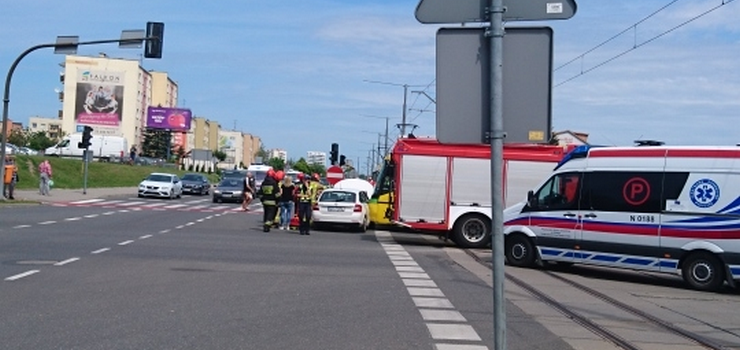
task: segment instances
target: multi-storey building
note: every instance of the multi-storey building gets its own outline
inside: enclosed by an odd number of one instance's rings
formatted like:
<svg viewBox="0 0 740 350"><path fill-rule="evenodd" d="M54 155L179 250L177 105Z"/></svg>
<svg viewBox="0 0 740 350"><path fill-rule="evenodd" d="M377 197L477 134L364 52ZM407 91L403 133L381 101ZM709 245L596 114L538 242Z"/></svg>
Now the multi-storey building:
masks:
<svg viewBox="0 0 740 350"><path fill-rule="evenodd" d="M177 107L179 90L178 84L169 77L168 73L162 72L150 71L152 90L151 105L157 107L168 107L170 108ZM173 149L180 147L184 149L188 149L187 138L187 131L172 131L172 141ZM145 124L146 120L143 121Z"/></svg>
<svg viewBox="0 0 740 350"><path fill-rule="evenodd" d="M219 168L232 169L239 166L239 164L243 162L244 146L244 138L242 132L238 131L231 131L221 130L219 134L219 144L218 149L226 154L225 160L219 163Z"/></svg>
<svg viewBox="0 0 740 350"><path fill-rule="evenodd" d="M269 151L269 157L267 158L278 158L284 160L282 161L287 161L287 151L286 151L282 149L273 149Z"/></svg>
<svg viewBox="0 0 740 350"><path fill-rule="evenodd" d="M327 159L327 155L326 152L310 151L308 151L306 160L308 164L317 164L321 165L326 166Z"/></svg>
<svg viewBox="0 0 740 350"><path fill-rule="evenodd" d="M198 149L217 150L219 145L219 134L220 126L218 122L201 117L192 117L191 129L187 137L187 145L186 149Z"/></svg>
<svg viewBox="0 0 740 350"><path fill-rule="evenodd" d="M37 116L35 117L30 117L29 119L28 130L33 133L40 132L44 132L51 139L59 139L62 135L62 120L57 118L46 118Z"/></svg>
<svg viewBox="0 0 740 350"><path fill-rule="evenodd" d="M245 167L255 163L255 159L256 155L260 148L261 144L261 139L257 136L247 133L243 133L243 155L242 162Z"/></svg>

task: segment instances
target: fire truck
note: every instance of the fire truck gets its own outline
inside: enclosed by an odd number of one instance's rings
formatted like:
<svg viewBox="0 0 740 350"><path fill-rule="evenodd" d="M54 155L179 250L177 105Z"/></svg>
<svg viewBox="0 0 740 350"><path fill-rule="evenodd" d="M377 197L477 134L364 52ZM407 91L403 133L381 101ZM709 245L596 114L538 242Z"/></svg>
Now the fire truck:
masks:
<svg viewBox="0 0 740 350"><path fill-rule="evenodd" d="M371 225L378 227L388 225L404 227L414 231L443 234L451 238L460 247L482 248L489 245L491 240L491 173L490 160L491 154L489 145L454 145L442 144L433 139L405 138L398 140L385 160L375 179L375 189L369 204ZM527 192L547 178L569 150L561 146L533 144L506 144L503 151L504 199L507 206L526 199Z"/></svg>

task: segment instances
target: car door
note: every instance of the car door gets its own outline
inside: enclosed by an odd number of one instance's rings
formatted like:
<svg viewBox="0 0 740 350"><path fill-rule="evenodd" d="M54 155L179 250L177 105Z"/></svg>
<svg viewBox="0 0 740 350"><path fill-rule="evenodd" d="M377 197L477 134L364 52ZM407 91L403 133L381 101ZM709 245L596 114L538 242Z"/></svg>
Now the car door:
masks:
<svg viewBox="0 0 740 350"><path fill-rule="evenodd" d="M529 215L529 227L536 236L536 242L543 260L549 260L570 262L574 261L574 252L577 248L576 240L580 234L581 226L578 208L581 172L564 172L552 176L534 195L522 211Z"/></svg>

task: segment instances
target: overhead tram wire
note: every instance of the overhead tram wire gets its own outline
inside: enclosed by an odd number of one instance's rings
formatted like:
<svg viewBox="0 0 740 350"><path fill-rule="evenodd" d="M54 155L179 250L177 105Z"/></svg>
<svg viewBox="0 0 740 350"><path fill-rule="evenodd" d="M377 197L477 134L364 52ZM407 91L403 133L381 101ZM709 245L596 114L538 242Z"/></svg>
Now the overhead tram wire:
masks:
<svg viewBox="0 0 740 350"><path fill-rule="evenodd" d="M578 78L619 58L660 38L704 16L736 0L723 0L720 4L713 7L679 24L646 40L639 44L635 44L632 48L623 51L577 74L553 86L554 87L558 87ZM586 54L584 54L568 62L572 62ZM562 68L562 65L555 70ZM636 23L633 27L637 25Z"/></svg>

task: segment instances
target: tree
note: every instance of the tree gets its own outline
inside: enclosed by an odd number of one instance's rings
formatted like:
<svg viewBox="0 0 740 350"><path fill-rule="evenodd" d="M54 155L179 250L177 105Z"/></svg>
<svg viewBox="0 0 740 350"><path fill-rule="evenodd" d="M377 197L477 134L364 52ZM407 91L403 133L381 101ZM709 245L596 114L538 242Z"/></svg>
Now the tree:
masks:
<svg viewBox="0 0 740 350"><path fill-rule="evenodd" d="M226 153L220 150L213 150L212 153L213 157L217 158L220 162L222 162L226 159L227 155Z"/></svg>
<svg viewBox="0 0 740 350"><path fill-rule="evenodd" d="M275 157L269 159L264 163L267 165L272 166L273 169L277 171L278 170L284 170L285 166L285 163L283 159Z"/></svg>
<svg viewBox="0 0 740 350"><path fill-rule="evenodd" d="M144 140L142 144L142 148L141 153L145 156L156 158L166 158L167 154L167 150L170 146L171 139L171 135L169 131L165 130L154 129L148 128L144 133Z"/></svg>
<svg viewBox="0 0 740 350"><path fill-rule="evenodd" d="M292 169L304 173L310 173L310 169L311 170L309 165L304 158L300 158L299 160L294 162L292 165Z"/></svg>
<svg viewBox="0 0 740 350"><path fill-rule="evenodd" d="M32 149L37 151L44 150L49 147L54 146L57 142L57 141L50 139L45 132L39 131L34 133L30 133L27 138L27 146Z"/></svg>
<svg viewBox="0 0 740 350"><path fill-rule="evenodd" d="M28 140L28 130L23 130L15 129L10 131L10 134L7 142L19 147L23 147L27 146Z"/></svg>

